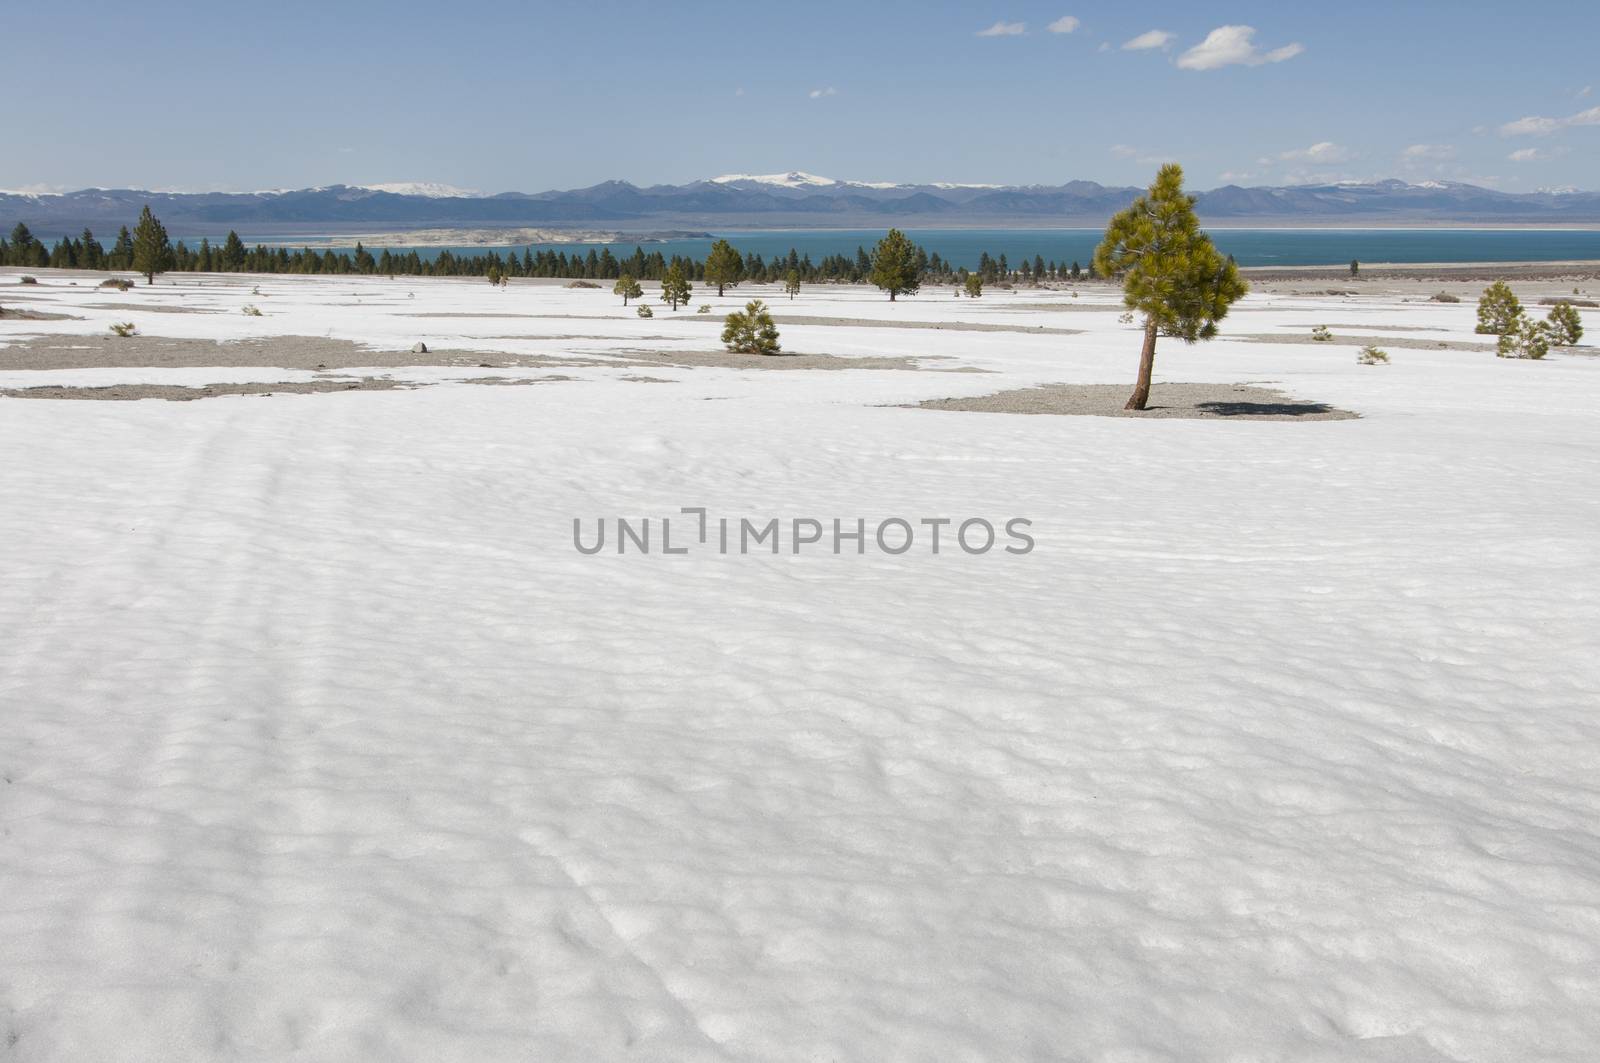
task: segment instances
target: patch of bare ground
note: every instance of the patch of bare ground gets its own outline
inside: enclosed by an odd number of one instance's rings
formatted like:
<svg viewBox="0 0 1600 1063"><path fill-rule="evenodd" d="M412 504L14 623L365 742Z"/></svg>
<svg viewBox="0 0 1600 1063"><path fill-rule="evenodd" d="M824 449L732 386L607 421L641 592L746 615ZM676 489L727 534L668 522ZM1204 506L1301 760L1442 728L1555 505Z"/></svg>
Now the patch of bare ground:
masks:
<svg viewBox="0 0 1600 1063"><path fill-rule="evenodd" d="M226 312L221 309L140 303L83 303L85 309L128 311L143 313L184 314L218 314Z"/></svg>
<svg viewBox="0 0 1600 1063"><path fill-rule="evenodd" d="M1482 352L1492 352L1496 350L1496 344L1455 340L1439 340L1401 336L1388 336L1378 337L1334 334L1330 341L1314 341L1309 334L1258 333L1254 334L1227 334L1227 339L1250 343L1288 344L1297 345L1302 344L1320 347L1357 346L1373 339L1381 339L1383 346L1405 349L1428 350L1448 350ZM1340 326L1365 329L1369 326Z"/></svg>
<svg viewBox="0 0 1600 1063"><path fill-rule="evenodd" d="M920 329L962 332L1001 332L1052 335L1079 335L1083 330L1053 327L979 322L892 320L773 314L773 321L778 324L809 325L829 327L855 327L901 329Z"/></svg>
<svg viewBox="0 0 1600 1063"><path fill-rule="evenodd" d="M459 383L490 386L520 386L556 382L571 381L577 378L559 374L538 377L473 377L462 379Z"/></svg>
<svg viewBox="0 0 1600 1063"><path fill-rule="evenodd" d="M1082 385L1054 384L1004 391L984 396L927 400L904 408L968 412L1071 416L1124 417L1140 419L1207 419L1289 421L1332 421L1358 418L1359 414L1320 403L1297 399L1275 389L1243 384L1164 383L1153 386L1147 410L1131 411L1123 409L1132 388L1127 385Z"/></svg>
<svg viewBox="0 0 1600 1063"><path fill-rule="evenodd" d="M653 364L665 366L782 370L887 370L956 373L984 373L989 371L974 367L956 366L945 367L928 365L923 363L948 360L940 356L925 357L891 356L843 357L822 354L784 353L773 355L748 355L716 350L694 351L659 351L628 348L621 352L639 364Z"/></svg>
<svg viewBox="0 0 1600 1063"><path fill-rule="evenodd" d="M288 336L220 342L214 340L145 336L119 337L98 335L42 337L0 348L0 369L139 368L263 367L312 370L368 367L395 368L416 366L506 368L546 368L618 365L616 360L576 356L558 357L455 350L412 351L375 350L347 340L307 336Z"/></svg>
<svg viewBox="0 0 1600 1063"><path fill-rule="evenodd" d="M228 396L266 396L276 394L314 394L355 391L412 390L423 385L383 378L364 377L360 378L333 378L304 382L271 382L217 383L194 387L153 384L127 384L95 387L47 386L0 389L0 396L25 399L132 401L147 399L186 401Z"/></svg>
<svg viewBox="0 0 1600 1063"><path fill-rule="evenodd" d="M10 308L0 305L0 320L10 321L21 320L43 321L56 320L81 320L83 318L68 314Z"/></svg>

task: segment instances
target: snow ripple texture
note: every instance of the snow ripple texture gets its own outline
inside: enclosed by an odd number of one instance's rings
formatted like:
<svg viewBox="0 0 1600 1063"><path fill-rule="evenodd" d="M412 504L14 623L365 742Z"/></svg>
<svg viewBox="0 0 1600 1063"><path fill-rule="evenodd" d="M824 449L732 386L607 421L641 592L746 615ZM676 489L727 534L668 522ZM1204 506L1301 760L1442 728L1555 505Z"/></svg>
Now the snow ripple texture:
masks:
<svg viewBox="0 0 1600 1063"><path fill-rule="evenodd" d="M1167 379L1261 379L1363 412L1361 421L1297 424L1014 417L876 407L1045 380L1122 381L1137 353L1113 303L1059 317L988 295L966 314L1088 329L1073 338L794 327L785 342L813 352L963 355L993 374L664 371L673 384L632 384L601 368L546 386L124 403L0 400L0 536L0 1058L20 1060L1358 1060L1591 1061L1600 1042L1599 568L1600 364L1578 355L1519 365L1483 353L1400 351L1389 368L1356 367L1352 349L1224 342L1163 355ZM571 518L661 516L688 504L731 516L1029 516L1039 545L1031 555L580 556L571 548ZM1368 306L1375 322L1471 330L1471 308ZM308 280L289 332L361 327ZM955 312L926 298L893 306L846 292L812 296L843 315ZM618 335L637 328L605 294L546 289L525 299L616 314ZM416 303L469 310L500 294L416 281ZM1303 322L1305 310L1253 296L1241 332Z"/></svg>

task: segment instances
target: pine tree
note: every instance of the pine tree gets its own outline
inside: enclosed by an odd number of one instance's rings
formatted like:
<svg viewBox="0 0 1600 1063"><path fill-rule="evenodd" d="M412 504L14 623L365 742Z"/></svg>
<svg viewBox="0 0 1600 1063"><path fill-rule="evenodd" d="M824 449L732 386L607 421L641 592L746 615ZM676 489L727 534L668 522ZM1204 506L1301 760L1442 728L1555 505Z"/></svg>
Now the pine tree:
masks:
<svg viewBox="0 0 1600 1063"><path fill-rule="evenodd" d="M236 231L229 230L220 253L223 269L230 272L240 272L244 270L246 257L246 250Z"/></svg>
<svg viewBox="0 0 1600 1063"><path fill-rule="evenodd" d="M786 275L784 286L784 290L792 301L801 289L801 278L800 273L797 268L790 268Z"/></svg>
<svg viewBox="0 0 1600 1063"><path fill-rule="evenodd" d="M147 284L153 284L154 275L172 268L173 252L163 225L154 217L147 203L142 210L134 231L132 254L132 268L147 276Z"/></svg>
<svg viewBox="0 0 1600 1063"><path fill-rule="evenodd" d="M692 294L692 286L685 277L679 263L675 260L667 269L661 283L661 301L669 304L674 313L679 305L686 303Z"/></svg>
<svg viewBox="0 0 1600 1063"><path fill-rule="evenodd" d="M633 275L624 273L616 282L613 289L614 294L621 296L625 307L631 298L638 298L642 296L643 290Z"/></svg>
<svg viewBox="0 0 1600 1063"><path fill-rule="evenodd" d="M780 353L779 334L771 315L761 300L757 299L749 302L742 313L737 311L727 314L721 340L731 352L769 355Z"/></svg>
<svg viewBox="0 0 1600 1063"><path fill-rule="evenodd" d="M1513 328L1522 312L1521 304L1509 286L1504 281L1497 281L1484 290L1477 307L1477 325L1475 331L1480 334L1504 335Z"/></svg>
<svg viewBox="0 0 1600 1063"><path fill-rule="evenodd" d="M1547 318L1552 344L1556 346L1571 346L1579 343L1584 333L1579 312L1570 302L1562 301L1553 306Z"/></svg>
<svg viewBox="0 0 1600 1063"><path fill-rule="evenodd" d="M976 298L981 297L982 293L983 284L981 276L977 274L969 274L966 279L964 284L965 292L969 298Z"/></svg>
<svg viewBox="0 0 1600 1063"><path fill-rule="evenodd" d="M716 285L719 297L723 295L726 287L735 287L745 274L745 263L738 251L725 240L719 240L712 246L704 265L704 280L709 285Z"/></svg>
<svg viewBox="0 0 1600 1063"><path fill-rule="evenodd" d="M107 268L112 269L126 269L130 267L132 261L133 245L129 230L126 226L121 226L118 236L108 257Z"/></svg>
<svg viewBox="0 0 1600 1063"><path fill-rule="evenodd" d="M85 228L81 236L82 254L82 264L85 269L98 270L104 267L105 252L103 247L94 237L90 229Z"/></svg>
<svg viewBox="0 0 1600 1063"><path fill-rule="evenodd" d="M871 262L870 279L875 286L889 293L890 300L894 302L899 294L915 294L920 288L917 266L917 247L899 229L890 229L887 235L876 245Z"/></svg>
<svg viewBox="0 0 1600 1063"><path fill-rule="evenodd" d="M1129 208L1113 217L1095 254L1093 269L1105 276L1123 276L1126 307L1144 317L1144 340L1136 385L1125 409L1145 410L1148 400L1158 333L1174 336L1190 343L1215 336L1218 322L1248 289L1235 267L1218 253L1210 238L1202 232L1194 209L1195 199L1183 192L1181 166L1172 163L1162 167L1147 193L1138 197Z"/></svg>
<svg viewBox="0 0 1600 1063"><path fill-rule="evenodd" d="M35 239L26 224L18 222L12 231L8 256L4 264L24 266L33 265L33 247Z"/></svg>
<svg viewBox="0 0 1600 1063"><path fill-rule="evenodd" d="M1353 279L1357 278L1359 274L1360 265L1358 260L1352 259L1350 263L1349 270L1350 277Z"/></svg>

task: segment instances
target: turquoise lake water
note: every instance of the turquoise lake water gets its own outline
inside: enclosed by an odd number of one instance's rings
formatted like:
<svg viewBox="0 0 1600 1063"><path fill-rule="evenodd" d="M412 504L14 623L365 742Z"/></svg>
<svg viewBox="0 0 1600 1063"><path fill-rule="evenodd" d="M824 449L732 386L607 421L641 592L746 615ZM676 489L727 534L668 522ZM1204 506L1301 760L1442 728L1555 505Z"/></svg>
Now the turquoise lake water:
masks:
<svg viewBox="0 0 1600 1063"><path fill-rule="evenodd" d="M1338 265L1351 261L1420 263L1600 260L1600 230L1383 229L1218 229L1211 232L1219 248L1245 266ZM1068 265L1075 260L1087 267L1103 230L1084 229L907 229L908 237L960 267L975 268L983 251L994 257L1005 254L1012 268L1036 256ZM858 246L870 251L885 229L839 230L728 231L715 234L729 240L742 252L760 254L766 261L794 249L816 261L831 254L854 254ZM684 239L644 244L644 250L703 258L711 245L711 239ZM619 257L631 254L636 241L623 241L613 244L531 245L535 251L548 248L582 255L606 245ZM489 247L452 247L452 254L483 254ZM431 258L443 248L415 248L424 257ZM526 245L493 248L503 254L514 249L519 255ZM262 242L299 246L282 238Z"/></svg>

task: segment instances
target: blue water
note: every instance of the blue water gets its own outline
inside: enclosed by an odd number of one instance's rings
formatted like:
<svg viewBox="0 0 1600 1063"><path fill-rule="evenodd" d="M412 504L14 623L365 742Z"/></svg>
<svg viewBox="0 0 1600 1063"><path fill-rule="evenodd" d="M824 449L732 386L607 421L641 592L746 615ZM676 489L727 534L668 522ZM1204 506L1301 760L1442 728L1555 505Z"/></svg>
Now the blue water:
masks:
<svg viewBox="0 0 1600 1063"><path fill-rule="evenodd" d="M1218 229L1211 233L1218 247L1245 266L1344 265L1354 258L1366 263L1394 262L1417 263L1600 260L1600 230L1382 229ZM975 268L981 253L1004 254L1013 268L1038 256L1064 264L1076 261L1087 267L1103 229L906 229L914 241L959 267ZM793 249L816 262L831 254L854 255L858 246L870 251L885 229L863 230L804 230L732 231L717 233L745 253L757 253L768 261ZM648 252L704 258L713 240L687 239L647 243L531 245L534 251L546 249L581 255L607 245L618 258L630 255L636 245ZM490 247L449 247L455 255L484 254ZM423 258L434 258L443 248L415 248ZM344 245L318 243L317 249L349 250ZM526 245L493 248L502 254L513 249L520 255ZM281 238L260 242L300 246ZM407 253L413 248L390 248L391 252Z"/></svg>

